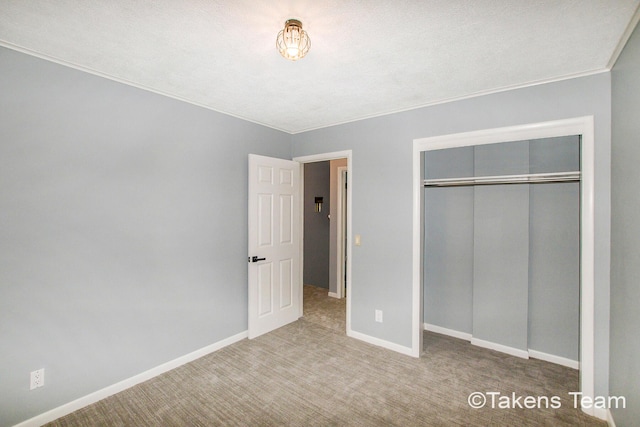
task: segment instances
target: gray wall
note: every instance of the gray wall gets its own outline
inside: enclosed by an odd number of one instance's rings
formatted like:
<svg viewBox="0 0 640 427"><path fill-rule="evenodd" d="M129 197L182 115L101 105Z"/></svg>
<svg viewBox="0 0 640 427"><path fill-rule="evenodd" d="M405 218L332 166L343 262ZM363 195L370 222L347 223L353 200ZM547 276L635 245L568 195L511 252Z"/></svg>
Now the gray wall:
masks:
<svg viewBox="0 0 640 427"><path fill-rule="evenodd" d="M531 185L529 194L530 218L528 235L530 241L529 262L528 323L528 349L579 361L580 318L580 183L556 183Z"/></svg>
<svg viewBox="0 0 640 427"><path fill-rule="evenodd" d="M474 254L473 323L473 338L495 343L522 350L527 351L528 282L529 236L528 230L529 210L529 190L527 185L505 185L477 187L474 192Z"/></svg>
<svg viewBox="0 0 640 427"><path fill-rule="evenodd" d="M473 300L473 337L479 339L527 351L528 275L529 243L528 225L529 221L529 189L527 185L498 185L496 186L479 186L474 189L474 256L473 263L474 277ZM475 175L480 176L527 173L529 168L529 147L527 141L500 144L493 144L475 147Z"/></svg>
<svg viewBox="0 0 640 427"><path fill-rule="evenodd" d="M580 321L580 184L576 182L530 185L529 196L530 213L529 232L530 239L529 262L528 328L528 349L579 361ZM580 170L580 147L577 137L563 137L535 141L529 145L530 173L573 171Z"/></svg>
<svg viewBox="0 0 640 427"><path fill-rule="evenodd" d="M330 194L330 161L308 163L304 165L304 279L304 284L312 285L323 288L329 289L329 255L330 221L328 217L331 211ZM323 203L320 214L315 211L315 197L323 197Z"/></svg>
<svg viewBox="0 0 640 427"><path fill-rule="evenodd" d="M608 392L609 346L610 175L611 101L610 73L595 75L497 93L379 117L293 135L293 156L301 156L351 149L353 154L353 168L351 177L353 228L350 233L362 235L362 245L353 248L351 289L352 295L351 326L355 331L407 347L411 346L412 262L412 148L414 139L461 132L593 115L595 119L595 267L595 393L604 395ZM384 323L376 323L374 317L375 309L384 310Z"/></svg>
<svg viewBox="0 0 640 427"><path fill-rule="evenodd" d="M0 47L0 303L0 426L12 425L247 329L247 153L290 158L291 141L290 135L18 53ZM29 392L29 371L45 367L45 387Z"/></svg>
<svg viewBox="0 0 640 427"><path fill-rule="evenodd" d="M610 395L625 396L627 409L612 409L616 425L620 427L637 425L640 415L640 341L637 336L640 323L640 225L638 212L640 212L640 123L638 114L640 108L640 31L637 26L612 71L613 120L612 133L612 244L611 293L611 342Z"/></svg>
<svg viewBox="0 0 640 427"><path fill-rule="evenodd" d="M452 330L472 334L473 326L474 220L474 187L451 187L449 188L424 188L424 195L424 278L424 322ZM466 177L474 176L474 147L465 147L431 151L424 158L424 177L428 179Z"/></svg>

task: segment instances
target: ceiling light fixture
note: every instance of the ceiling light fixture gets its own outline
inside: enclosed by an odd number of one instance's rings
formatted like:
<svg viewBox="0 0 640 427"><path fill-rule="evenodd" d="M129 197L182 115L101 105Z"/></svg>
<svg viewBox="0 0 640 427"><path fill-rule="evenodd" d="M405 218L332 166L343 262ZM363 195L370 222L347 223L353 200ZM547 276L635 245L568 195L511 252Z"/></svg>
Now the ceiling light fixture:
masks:
<svg viewBox="0 0 640 427"><path fill-rule="evenodd" d="M302 28L302 23L298 20L294 19L290 19L285 22L284 29L279 32L276 42L276 46L283 57L290 60L295 61L304 57L308 52L310 48L310 39L307 34Z"/></svg>

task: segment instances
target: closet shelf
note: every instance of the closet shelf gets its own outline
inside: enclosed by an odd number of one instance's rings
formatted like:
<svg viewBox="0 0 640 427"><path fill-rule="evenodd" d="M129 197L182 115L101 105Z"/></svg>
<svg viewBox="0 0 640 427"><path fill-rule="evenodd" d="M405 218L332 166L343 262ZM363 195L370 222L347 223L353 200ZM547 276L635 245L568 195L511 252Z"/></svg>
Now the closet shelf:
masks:
<svg viewBox="0 0 640 427"><path fill-rule="evenodd" d="M572 171L570 172L544 173L532 174L511 175L489 176L455 178L437 179L427 179L423 180L423 187L441 187L464 186L487 185L521 184L536 183L544 183L565 182L580 181L580 171Z"/></svg>

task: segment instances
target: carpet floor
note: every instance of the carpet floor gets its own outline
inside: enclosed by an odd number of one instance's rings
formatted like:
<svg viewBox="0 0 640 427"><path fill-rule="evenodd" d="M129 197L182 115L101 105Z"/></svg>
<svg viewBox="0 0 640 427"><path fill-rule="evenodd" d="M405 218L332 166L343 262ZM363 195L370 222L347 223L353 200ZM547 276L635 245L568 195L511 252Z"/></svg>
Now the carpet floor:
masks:
<svg viewBox="0 0 640 427"><path fill-rule="evenodd" d="M49 426L308 426L604 426L607 424L576 410L569 392L578 390L578 371L534 359L526 360L470 345L464 341L425 331L424 352L421 358L412 358L347 337L338 320L339 313L321 314L318 307L325 306L344 311L344 300L311 301L314 297L327 298L325 290L319 291L305 287L305 316L298 321L253 340L243 340L54 421ZM512 398L512 392L516 396L557 396L562 407L537 409L518 408L502 409L498 407L503 395ZM500 392L494 408L472 409L467 402L471 392ZM306 313L308 304L315 308Z"/></svg>
<svg viewBox="0 0 640 427"><path fill-rule="evenodd" d="M346 298L339 299L328 296L328 289L308 285L304 285L303 290L303 312L304 320L331 329L337 333L346 334Z"/></svg>

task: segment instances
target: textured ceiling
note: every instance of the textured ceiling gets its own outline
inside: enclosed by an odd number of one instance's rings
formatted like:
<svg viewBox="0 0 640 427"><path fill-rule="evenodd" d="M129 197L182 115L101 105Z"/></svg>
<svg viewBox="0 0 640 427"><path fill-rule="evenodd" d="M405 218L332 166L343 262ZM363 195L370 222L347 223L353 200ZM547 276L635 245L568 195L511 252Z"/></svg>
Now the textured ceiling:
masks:
<svg viewBox="0 0 640 427"><path fill-rule="evenodd" d="M607 70L619 44L625 41L640 0L410 0L287 0L0 0L0 44L292 133L508 88ZM311 49L306 58L293 63L282 58L275 48L275 37L287 18L300 18L311 39Z"/></svg>

